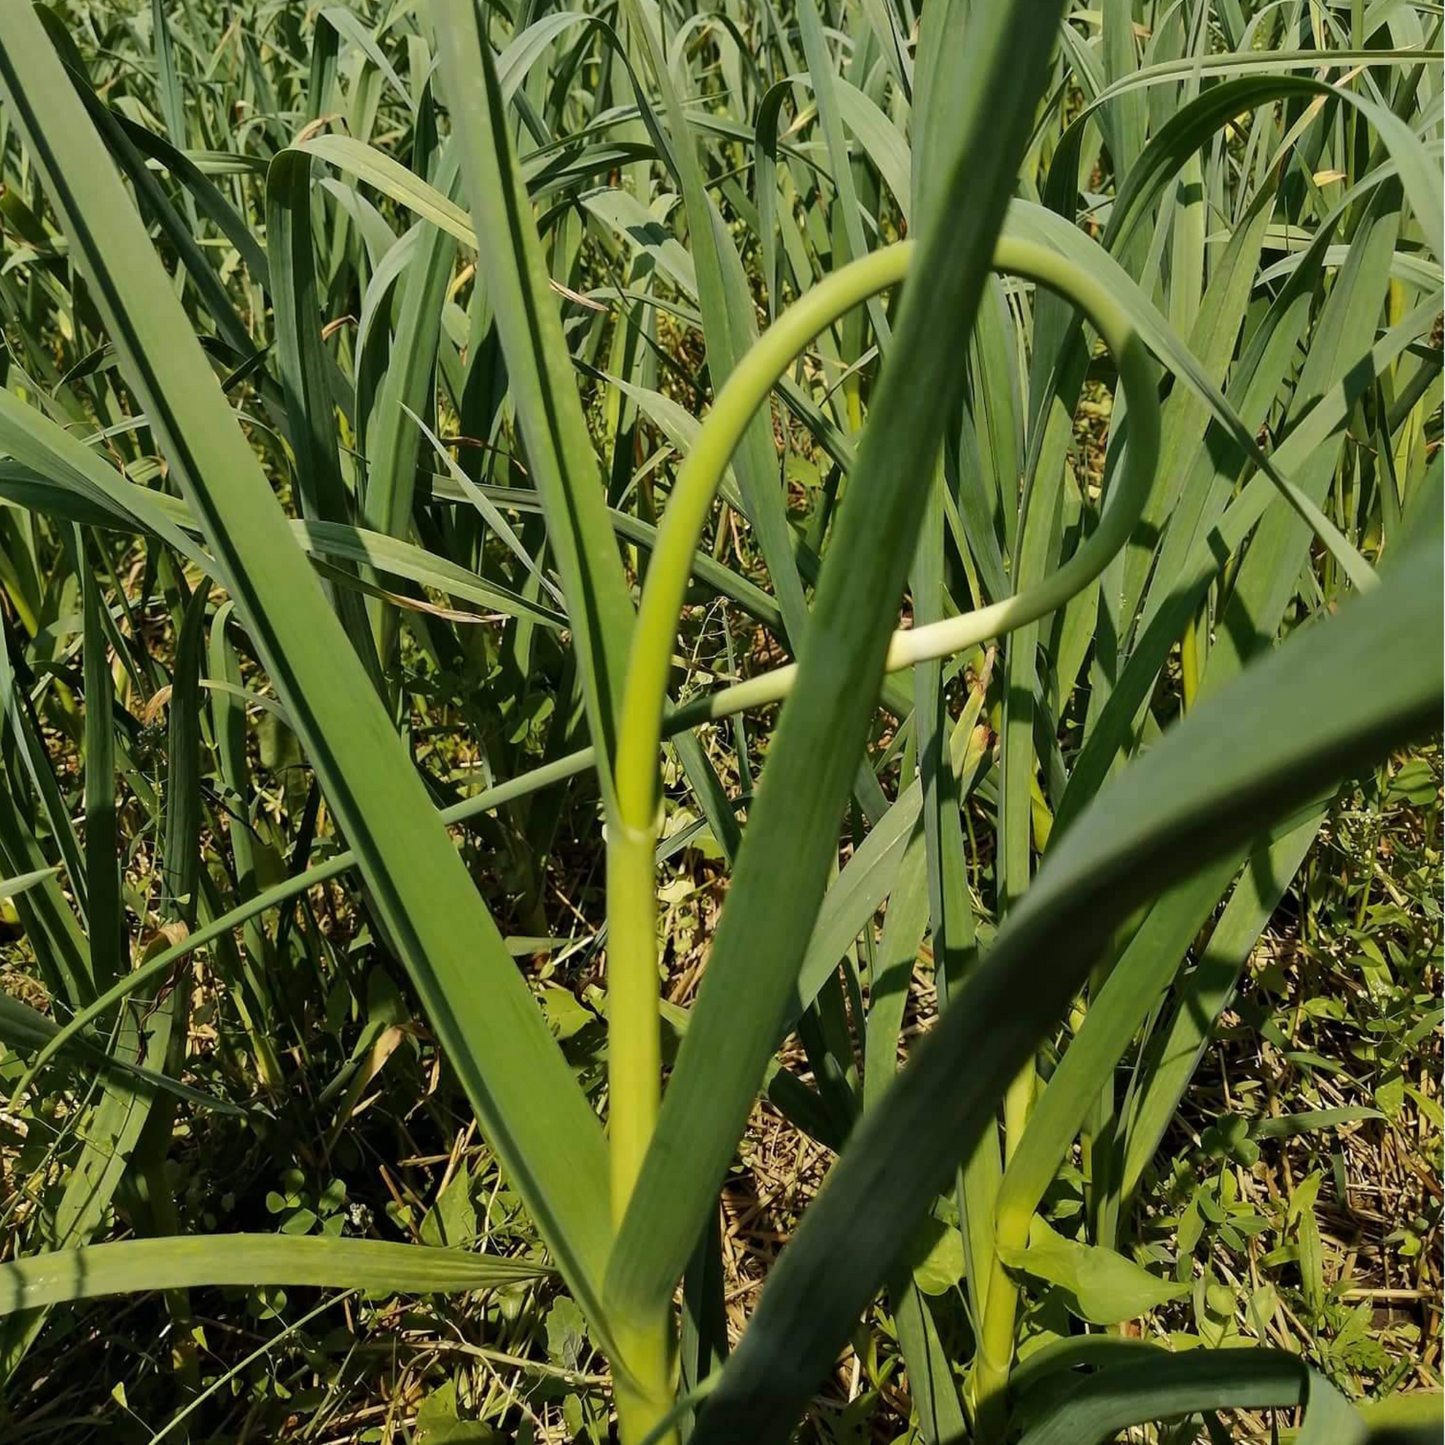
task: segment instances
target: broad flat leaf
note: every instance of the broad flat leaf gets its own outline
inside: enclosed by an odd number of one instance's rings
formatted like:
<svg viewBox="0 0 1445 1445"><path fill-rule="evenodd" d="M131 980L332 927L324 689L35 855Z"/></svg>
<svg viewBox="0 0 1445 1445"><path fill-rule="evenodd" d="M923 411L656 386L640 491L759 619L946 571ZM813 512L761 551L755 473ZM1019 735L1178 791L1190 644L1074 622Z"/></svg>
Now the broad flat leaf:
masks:
<svg viewBox="0 0 1445 1445"><path fill-rule="evenodd" d="M1028 1246L1022 1250L999 1246L999 1255L1007 1265L1062 1288L1072 1311L1094 1324L1114 1324L1139 1317L1159 1305L1188 1294L1192 1285L1163 1279L1112 1249L1069 1240L1055 1232L1041 1216L1035 1216L1031 1225Z"/></svg>
<svg viewBox="0 0 1445 1445"><path fill-rule="evenodd" d="M943 1295L963 1278L964 1270L963 1240L958 1228L930 1218L919 1229L914 1247L923 1251L922 1256L913 1266L912 1280L923 1293L932 1296Z"/></svg>
<svg viewBox="0 0 1445 1445"><path fill-rule="evenodd" d="M1348 1445L1364 1437L1359 1417L1324 1377L1309 1369L1297 1357L1272 1350L1196 1350L1176 1356L1157 1350L1152 1358L1106 1368L1082 1381L1064 1400L1024 1434L1019 1445L1102 1445L1130 1426L1210 1410L1306 1406L1306 1435L1314 1412L1342 1434L1313 1436L1322 1445L1326 1438Z"/></svg>

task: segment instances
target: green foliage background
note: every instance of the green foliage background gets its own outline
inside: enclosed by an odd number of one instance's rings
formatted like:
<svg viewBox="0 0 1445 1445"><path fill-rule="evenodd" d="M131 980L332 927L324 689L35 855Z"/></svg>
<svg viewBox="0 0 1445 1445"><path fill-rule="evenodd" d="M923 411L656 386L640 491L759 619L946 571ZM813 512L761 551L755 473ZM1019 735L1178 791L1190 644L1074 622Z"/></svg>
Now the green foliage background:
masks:
<svg viewBox="0 0 1445 1445"><path fill-rule="evenodd" d="M1076 1439L1175 1413L1154 1439L1267 1439L1280 1422L1331 1441L1440 1384L1440 825L1441 27L1427 3L979 3L843 0L598 5L75 3L17 4L0 19L0 609L0 869L5 875L0 1138L0 1415L10 1439L605 1440L637 1318L663 1312L680 1275L680 1429L697 1437L823 1440ZM672 653L655 854L662 1066L677 1064L631 1203L608 1214L608 1123L637 1011L608 1010L608 937L636 920L614 896L635 598L681 554L688 591ZM1036 587L1093 536L1131 453L1118 361L1064 299L989 263L1001 230L1106 295L1151 355L1162 413L1159 462L1139 522L1105 569L1042 620L880 678L888 628L934 625ZM658 530L718 393L789 304L904 238L918 238L909 276L822 329L741 435L694 550ZM803 653L787 716L718 697Z"/></svg>

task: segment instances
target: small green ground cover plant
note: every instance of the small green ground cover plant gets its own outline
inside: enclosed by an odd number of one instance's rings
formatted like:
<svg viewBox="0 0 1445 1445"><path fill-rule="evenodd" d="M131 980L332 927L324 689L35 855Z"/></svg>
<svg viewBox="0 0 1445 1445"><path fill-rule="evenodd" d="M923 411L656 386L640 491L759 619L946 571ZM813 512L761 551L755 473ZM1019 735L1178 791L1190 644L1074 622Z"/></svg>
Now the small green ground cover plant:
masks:
<svg viewBox="0 0 1445 1445"><path fill-rule="evenodd" d="M1069 1442L1293 1437L1305 1445L1438 1431L1441 648L1441 15L1430 5L865 0L592 6L15 3L1 10L0 525L0 863L7 916L1 1368L12 1435L167 1439Z"/></svg>

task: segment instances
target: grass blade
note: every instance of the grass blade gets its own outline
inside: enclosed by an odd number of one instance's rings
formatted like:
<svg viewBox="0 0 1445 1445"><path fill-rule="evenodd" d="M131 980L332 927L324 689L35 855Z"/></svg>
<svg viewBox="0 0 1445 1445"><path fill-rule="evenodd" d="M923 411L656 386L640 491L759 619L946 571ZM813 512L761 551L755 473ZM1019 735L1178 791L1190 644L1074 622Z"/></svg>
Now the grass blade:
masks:
<svg viewBox="0 0 1445 1445"><path fill-rule="evenodd" d="M601 473L584 422L576 381L549 286L529 200L516 167L508 137L508 123L481 14L473 0L434 0L443 82L465 184L475 215L493 218L477 237L479 270L484 275L508 367L509 384L532 473L546 509L550 543L556 554L577 647L590 725L603 761L603 794L609 793L617 709L631 635L633 611L607 515Z"/></svg>
<svg viewBox="0 0 1445 1445"><path fill-rule="evenodd" d="M301 1236L234 1234L127 1241L56 1252L0 1264L0 1314L127 1291L225 1285L288 1285L404 1292L414 1294L491 1289L547 1277L549 1270L535 1263L453 1249L374 1241Z"/></svg>

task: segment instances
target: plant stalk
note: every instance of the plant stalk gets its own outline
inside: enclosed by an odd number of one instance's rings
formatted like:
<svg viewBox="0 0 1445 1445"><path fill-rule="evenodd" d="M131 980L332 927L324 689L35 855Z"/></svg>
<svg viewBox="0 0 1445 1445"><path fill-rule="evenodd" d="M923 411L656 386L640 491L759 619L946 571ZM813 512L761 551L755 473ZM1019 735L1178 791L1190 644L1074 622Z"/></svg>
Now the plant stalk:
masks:
<svg viewBox="0 0 1445 1445"><path fill-rule="evenodd" d="M679 471L657 538L637 617L621 707L615 772L616 806L609 833L609 1055L612 1207L615 1227L621 1229L655 1128L660 1098L659 981L653 860L659 809L658 755L668 720L664 715L675 637L695 554L729 459L754 415L797 353L850 308L906 276L914 244L905 242L873 252L826 278L778 318L731 373ZM1124 313L1106 290L1047 247L1005 236L998 243L994 263L1057 290L1088 312L1115 357L1131 410L1131 440L1122 477L1093 536L1073 558L1037 587L958 617L895 634L887 659L889 671L939 657L996 637L1051 612L1094 578L1130 535L1143 506L1158 458L1158 410L1147 354ZM619 1346L637 1387L619 1385L619 1409L627 1409L623 1439L631 1440L670 1390L671 1293L619 1312ZM1000 1409L1011 1358L1017 1291L996 1257L986 1319L981 1400L989 1411ZM790 666L728 690L738 707L787 695L797 671ZM1021 1137L1033 1095L1033 1061L1010 1089L1011 1146Z"/></svg>

